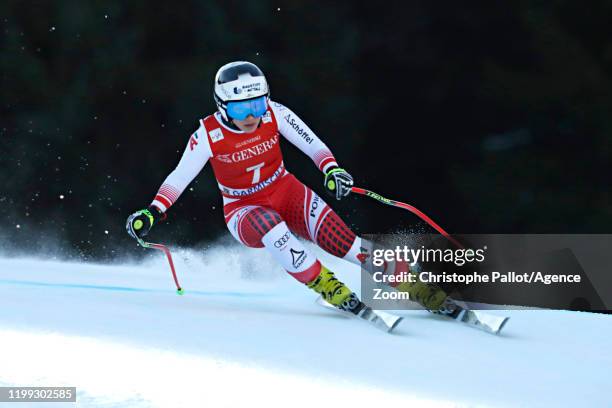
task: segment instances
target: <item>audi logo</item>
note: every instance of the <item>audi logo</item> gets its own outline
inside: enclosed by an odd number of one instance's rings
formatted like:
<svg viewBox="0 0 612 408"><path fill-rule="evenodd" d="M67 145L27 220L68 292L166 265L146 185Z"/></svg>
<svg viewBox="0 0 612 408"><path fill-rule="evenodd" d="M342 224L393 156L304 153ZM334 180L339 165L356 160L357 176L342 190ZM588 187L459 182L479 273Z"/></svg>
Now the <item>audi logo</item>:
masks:
<svg viewBox="0 0 612 408"><path fill-rule="evenodd" d="M286 232L281 238L274 242L274 246L277 248L281 248L283 246L289 241L290 237L290 233L288 232Z"/></svg>

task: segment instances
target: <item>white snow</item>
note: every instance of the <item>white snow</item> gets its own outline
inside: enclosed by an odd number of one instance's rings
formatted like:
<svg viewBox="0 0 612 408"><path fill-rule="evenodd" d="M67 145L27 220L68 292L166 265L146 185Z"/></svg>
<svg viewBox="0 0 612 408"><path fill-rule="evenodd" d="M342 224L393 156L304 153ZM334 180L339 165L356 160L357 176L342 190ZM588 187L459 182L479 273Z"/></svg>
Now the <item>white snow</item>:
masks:
<svg viewBox="0 0 612 408"><path fill-rule="evenodd" d="M612 405L609 393L612 356L609 345L612 332L609 316L572 312L516 310L496 313L511 315L511 319L500 336L493 336L420 311L402 312L406 317L394 334L386 334L364 323L315 306L315 294L283 273L263 251L222 245L199 251L173 251L185 296L176 296L168 266L161 253L143 263L127 262L111 265L59 262L28 258L0 258L0 385L31 386L77 386L79 407L236 407L241 405L275 407L329 406L434 407L604 407ZM359 268L327 256L321 258L355 289L359 287ZM70 407L75 405L54 403L53 407Z"/></svg>

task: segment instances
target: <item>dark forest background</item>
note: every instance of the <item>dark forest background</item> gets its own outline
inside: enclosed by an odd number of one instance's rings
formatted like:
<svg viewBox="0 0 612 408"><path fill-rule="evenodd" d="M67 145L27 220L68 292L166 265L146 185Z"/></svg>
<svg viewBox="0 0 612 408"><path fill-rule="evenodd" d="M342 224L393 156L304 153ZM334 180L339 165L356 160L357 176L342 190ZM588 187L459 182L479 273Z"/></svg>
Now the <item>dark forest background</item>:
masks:
<svg viewBox="0 0 612 408"><path fill-rule="evenodd" d="M19 1L0 1L0 236L14 247L40 250L53 242L80 257L102 259L114 256L119 248L134 245L124 230L126 216L148 205L166 175L174 168L199 118L213 112L212 79L220 64L243 58L259 65L269 78L273 98L295 110L331 148L339 161L354 177L358 185L419 207L452 233L611 233L610 178L612 115L612 1L406 1L402 2L212 1L153 2L147 1ZM153 229L151 240L185 245L201 243L226 234L220 199L211 169L207 167L170 211L168 222ZM416 217L359 196L338 202L327 200L359 233L376 233L421 228ZM283 148L288 169L322 195L322 177L310 160L286 142Z"/></svg>

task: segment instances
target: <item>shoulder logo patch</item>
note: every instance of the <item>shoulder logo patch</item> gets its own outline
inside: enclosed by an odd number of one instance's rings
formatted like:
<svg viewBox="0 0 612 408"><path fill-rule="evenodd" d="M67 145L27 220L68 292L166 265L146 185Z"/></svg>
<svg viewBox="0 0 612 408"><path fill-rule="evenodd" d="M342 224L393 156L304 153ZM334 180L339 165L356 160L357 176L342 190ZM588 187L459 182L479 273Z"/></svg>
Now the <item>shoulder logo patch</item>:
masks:
<svg viewBox="0 0 612 408"><path fill-rule="evenodd" d="M213 143L215 143L219 141L224 139L223 133L222 132L220 128L218 128L211 130L209 133L211 139Z"/></svg>
<svg viewBox="0 0 612 408"><path fill-rule="evenodd" d="M262 122L265 123L263 124L272 122L271 112L269 111L268 110L262 118Z"/></svg>

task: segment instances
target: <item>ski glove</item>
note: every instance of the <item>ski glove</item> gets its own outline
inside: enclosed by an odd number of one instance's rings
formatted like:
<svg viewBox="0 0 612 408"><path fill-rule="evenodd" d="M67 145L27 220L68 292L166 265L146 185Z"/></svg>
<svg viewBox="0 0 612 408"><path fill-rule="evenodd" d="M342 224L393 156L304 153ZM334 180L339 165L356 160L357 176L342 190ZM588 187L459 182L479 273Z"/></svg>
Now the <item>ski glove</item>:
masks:
<svg viewBox="0 0 612 408"><path fill-rule="evenodd" d="M342 198L347 196L351 191L353 184L353 179L351 175L343 169L338 167L334 167L326 173L325 178L324 185L328 193L335 197L337 200L341 200Z"/></svg>
<svg viewBox="0 0 612 408"><path fill-rule="evenodd" d="M150 208L137 211L129 216L127 220L126 227L128 234L135 239L140 239L148 234L153 225L159 221L165 219L166 215L153 206L148 207Z"/></svg>

